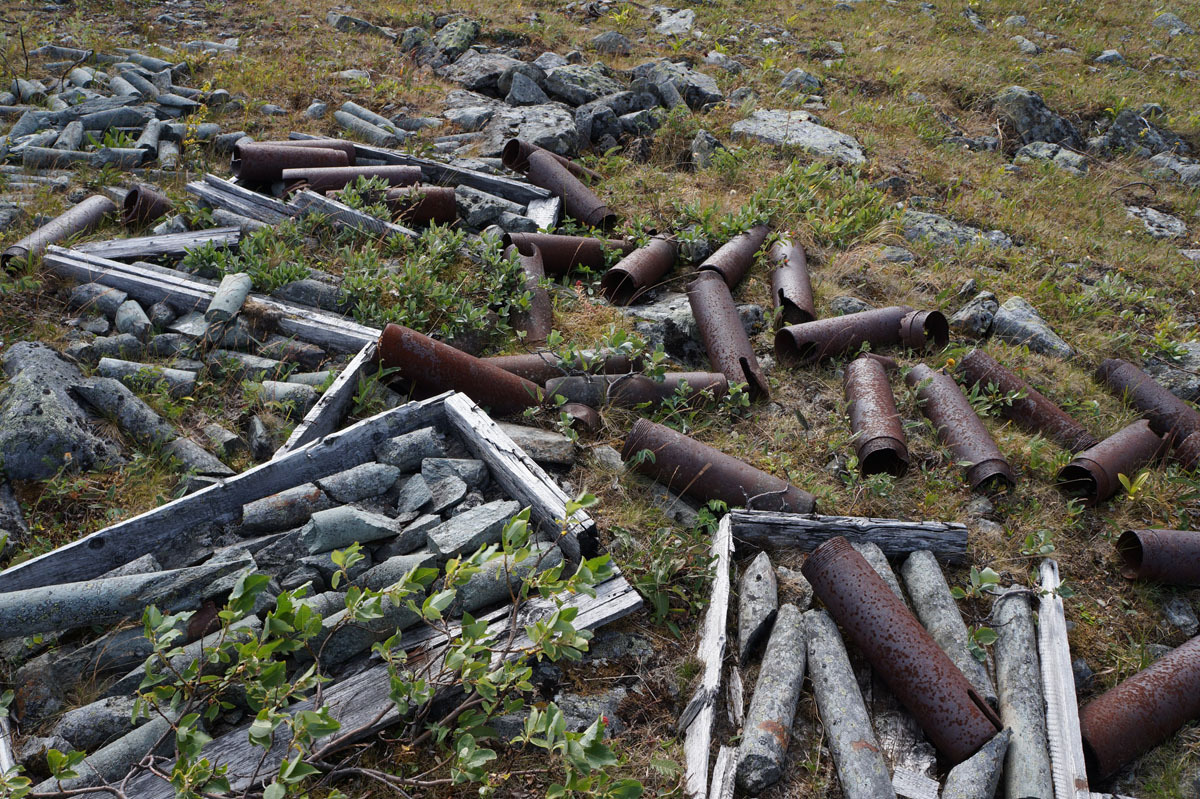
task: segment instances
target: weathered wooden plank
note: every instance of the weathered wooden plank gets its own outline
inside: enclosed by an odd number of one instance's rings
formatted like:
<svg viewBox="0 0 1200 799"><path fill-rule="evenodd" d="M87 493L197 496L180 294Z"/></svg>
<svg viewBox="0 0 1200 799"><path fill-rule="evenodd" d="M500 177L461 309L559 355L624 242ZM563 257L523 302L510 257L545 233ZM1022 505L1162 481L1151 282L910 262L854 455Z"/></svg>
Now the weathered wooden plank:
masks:
<svg viewBox="0 0 1200 799"><path fill-rule="evenodd" d="M12 743L11 729L8 720L7 715L0 715L0 775L4 775L15 767L15 758Z"/></svg>
<svg viewBox="0 0 1200 799"><path fill-rule="evenodd" d="M1056 593L1061 583L1057 562L1047 558L1039 567L1041 594L1039 602L1038 627L1038 648L1041 667L1052 775L1056 799L1092 799L1088 783L1064 610L1062 600Z"/></svg>
<svg viewBox="0 0 1200 799"><path fill-rule="evenodd" d="M202 179L205 184L229 196L261 209L264 213L277 215L282 219L290 218L294 212L287 204L277 199L252 190L236 182L222 178L207 172Z"/></svg>
<svg viewBox="0 0 1200 799"><path fill-rule="evenodd" d="M180 255L198 247L211 243L223 247L235 247L240 241L243 232L238 227L221 227L210 229L152 236L117 239L76 244L72 250L110 259L153 257L167 255Z"/></svg>
<svg viewBox="0 0 1200 799"><path fill-rule="evenodd" d="M923 773L919 773L905 768L895 768L892 777L892 786L897 795L909 799L938 799L940 788L940 784Z"/></svg>
<svg viewBox="0 0 1200 799"><path fill-rule="evenodd" d="M290 217L290 214L283 214L266 209L252 202L201 181L192 181L185 186L185 191L201 200L210 206L223 209L268 224L276 224Z"/></svg>
<svg viewBox="0 0 1200 799"><path fill-rule="evenodd" d="M963 562L966 558L967 527L960 523L931 521L910 522L903 520L797 514L768 511L731 510L735 540L765 549L790 548L811 551L832 537L843 536L852 542L869 542L877 544L887 557L896 557L924 549L930 550L939 560L949 563Z"/></svg>
<svg viewBox="0 0 1200 799"><path fill-rule="evenodd" d="M331 716L342 724L341 731L316 743L318 748L332 739L353 730L359 731L346 741L347 745L363 740L397 722L398 716L389 697L390 683L386 666L381 664L345 680L327 685L324 690ZM237 793L274 776L287 749L286 733L277 735L273 747L264 759L262 750L248 745L248 724L215 739L205 746L202 755L215 764L226 764L232 790ZM596 598L578 595L566 599L565 605L580 608L573 625L580 629L594 629L630 614L641 606L641 598L622 576L618 575L596 586ZM173 799L173 787L151 774L145 773L129 781L127 793L140 799ZM431 652L447 640L428 627L403 635L400 645L413 661L418 651ZM534 598L518 612L518 629L550 615L556 609L553 601ZM497 635L507 629L510 608L505 608L483 617L490 621L489 632ZM518 633L505 658L522 657L522 649L533 644L523 633ZM295 713L312 707L309 701L293 707Z"/></svg>
<svg viewBox="0 0 1200 799"><path fill-rule="evenodd" d="M212 287L197 288L202 284L181 281L177 284L169 281L162 275L146 271L144 274L113 268L121 263L52 245L48 247L42 263L57 276L80 283L97 282L120 290L147 306L164 300L177 311L184 312L206 307L212 296Z"/></svg>
<svg viewBox="0 0 1200 799"><path fill-rule="evenodd" d="M377 357L377 343L373 341L365 345L342 371L295 429L288 439L272 456L277 459L309 442L334 431L341 423L356 394L360 378L372 371Z"/></svg>
<svg viewBox="0 0 1200 799"><path fill-rule="evenodd" d="M343 203L305 188L291 197L290 206L303 216L315 213L325 216L336 226L353 229L368 235L384 237L394 235L399 235L417 239L418 234L413 230L355 209Z"/></svg>
<svg viewBox="0 0 1200 799"><path fill-rule="evenodd" d="M735 782L737 766L737 747L729 746L721 746L716 757L712 777L711 799L733 799L735 792Z"/></svg>
<svg viewBox="0 0 1200 799"><path fill-rule="evenodd" d="M686 794L691 799L708 799L709 752L718 699L726 640L726 631L730 586L730 567L734 544L731 515L727 514L721 521L715 534L711 550L715 563L714 579L710 595L710 603L704 619L701 638L697 650L697 658L703 666L701 681L688 707L692 708L699 702L699 707L685 728Z"/></svg>
<svg viewBox="0 0 1200 799"><path fill-rule="evenodd" d="M188 532L200 525L238 520L243 505L291 487L330 475L371 459L374 447L383 440L423 426L443 423L446 393L437 397L400 406L300 447L280 459L267 462L217 484L91 534L76 541L0 572L0 592L89 579L150 552L165 566L172 567L171 548L187 547Z"/></svg>

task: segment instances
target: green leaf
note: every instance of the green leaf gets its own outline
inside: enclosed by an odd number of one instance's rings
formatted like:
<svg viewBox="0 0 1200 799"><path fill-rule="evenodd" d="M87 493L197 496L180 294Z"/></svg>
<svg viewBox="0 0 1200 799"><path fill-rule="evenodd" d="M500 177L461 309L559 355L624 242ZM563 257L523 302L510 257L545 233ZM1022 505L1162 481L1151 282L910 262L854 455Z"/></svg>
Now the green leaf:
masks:
<svg viewBox="0 0 1200 799"><path fill-rule="evenodd" d="M286 795L286 787L278 782L274 782L266 788L263 795L263 799L283 799Z"/></svg>
<svg viewBox="0 0 1200 799"><path fill-rule="evenodd" d="M992 628L982 627L975 631L974 636L976 642L982 646L988 646L994 643L998 637L997 633Z"/></svg>

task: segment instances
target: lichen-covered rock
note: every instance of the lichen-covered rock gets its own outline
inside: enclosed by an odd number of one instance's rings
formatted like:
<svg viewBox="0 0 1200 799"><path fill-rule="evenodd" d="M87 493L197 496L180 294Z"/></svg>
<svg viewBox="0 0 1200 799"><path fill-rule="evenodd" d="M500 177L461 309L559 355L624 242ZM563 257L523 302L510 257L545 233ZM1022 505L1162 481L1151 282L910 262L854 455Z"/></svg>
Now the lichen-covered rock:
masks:
<svg viewBox="0 0 1200 799"><path fill-rule="evenodd" d="M1014 296L1000 306L993 320L992 331L995 337L1010 344L1028 346L1031 351L1064 359L1070 359L1074 353L1070 346L1054 332L1033 306L1019 296Z"/></svg>
<svg viewBox="0 0 1200 799"><path fill-rule="evenodd" d="M975 338L985 338L990 332L994 318L1000 306L995 294L982 290L948 320L952 330L963 335Z"/></svg>
<svg viewBox="0 0 1200 799"><path fill-rule="evenodd" d="M474 50L467 50L451 64L439 70L439 75L446 80L462 85L466 90L494 94L498 93L498 80L505 71L521 63L517 60L497 53L482 54Z"/></svg>
<svg viewBox="0 0 1200 799"><path fill-rule="evenodd" d="M632 71L635 79L643 80L656 87L661 94L665 86L671 86L692 110L703 110L708 106L722 101L724 97L713 77L690 68L685 64L665 59L636 66ZM672 103L663 95L663 105L670 107Z"/></svg>
<svg viewBox="0 0 1200 799"><path fill-rule="evenodd" d="M1126 212L1129 217L1142 222L1147 232L1154 238L1159 239L1180 238L1187 235L1187 226L1181 219L1153 208L1140 206L1126 206Z"/></svg>
<svg viewBox="0 0 1200 799"><path fill-rule="evenodd" d="M994 107L1002 120L1013 129L1023 144L1039 141L1068 145L1077 149L1082 147L1083 143L1075 127L1067 120L1050 109L1039 94L1020 86L1009 86L994 98Z"/></svg>
<svg viewBox="0 0 1200 799"><path fill-rule="evenodd" d="M822 126L809 112L782 110L757 110L749 117L734 123L731 128L731 134L736 139L758 141L775 146L793 146L807 153L833 160L841 164L852 165L866 163L866 157L861 144L853 136Z"/></svg>
<svg viewBox="0 0 1200 799"><path fill-rule="evenodd" d="M626 36L617 31L610 30L599 34L590 40L590 47L602 53L617 55L629 55L631 48L631 42Z"/></svg>
<svg viewBox="0 0 1200 799"><path fill-rule="evenodd" d="M787 73L781 81L781 88L803 91L816 91L820 89L822 85L821 79L801 68L795 68Z"/></svg>
<svg viewBox="0 0 1200 799"><path fill-rule="evenodd" d="M443 557L452 557L473 552L482 545L498 542L505 525L519 510L518 503L507 500L499 500L471 509L451 518L428 532L428 542L430 550Z"/></svg>
<svg viewBox="0 0 1200 799"><path fill-rule="evenodd" d="M1187 143L1178 135L1157 125L1150 116L1137 109L1128 108L1119 112L1108 128L1100 135L1088 140L1089 150L1104 152L1122 151L1143 157L1148 157L1162 153L1186 154L1189 150Z"/></svg>
<svg viewBox="0 0 1200 799"><path fill-rule="evenodd" d="M597 66L574 65L570 64L552 69L547 72L545 89L551 95L559 98L572 105L576 106L593 101L603 96L621 91L623 87Z"/></svg>
<svg viewBox="0 0 1200 799"><path fill-rule="evenodd" d="M476 143L479 154L485 157L498 156L509 138L519 138L565 157L572 157L578 153L579 137L574 113L564 105L555 101L540 104L519 106L501 105L493 108L481 131L483 135Z"/></svg>
<svg viewBox="0 0 1200 799"><path fill-rule="evenodd" d="M365 543L396 536L402 531L396 521L380 514L368 512L352 506L345 505L314 512L309 522L300 533L300 541L311 555L345 547L353 543Z"/></svg>
<svg viewBox="0 0 1200 799"><path fill-rule="evenodd" d="M479 23L473 20L464 18L451 21L440 29L433 38L433 45L450 60L456 59L465 53L478 36L481 29Z"/></svg>
<svg viewBox="0 0 1200 799"><path fill-rule="evenodd" d="M1200 342L1184 342L1178 345L1182 353L1178 359L1169 360L1158 358L1148 360L1144 367L1145 371L1174 394L1182 399L1193 402L1200 402Z"/></svg>
<svg viewBox="0 0 1200 799"><path fill-rule="evenodd" d="M938 246L966 246L978 244L1006 249L1013 246L1011 238L999 230L986 231L956 222L940 215L921 211L905 210L902 221L904 237L910 241L925 239Z"/></svg>
<svg viewBox="0 0 1200 799"><path fill-rule="evenodd" d="M1031 163L1035 161L1044 161L1052 163L1062 170L1078 175L1085 175L1088 171L1088 163L1086 157L1058 145L1046 142L1033 142L1022 147L1014 156L1014 163L1021 164Z"/></svg>

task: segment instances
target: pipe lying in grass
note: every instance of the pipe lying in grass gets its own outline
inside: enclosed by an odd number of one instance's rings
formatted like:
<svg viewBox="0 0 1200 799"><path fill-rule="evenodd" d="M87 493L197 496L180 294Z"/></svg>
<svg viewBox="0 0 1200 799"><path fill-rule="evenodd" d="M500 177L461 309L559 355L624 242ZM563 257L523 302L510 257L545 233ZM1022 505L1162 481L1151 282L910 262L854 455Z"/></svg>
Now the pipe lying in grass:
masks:
<svg viewBox="0 0 1200 799"><path fill-rule="evenodd" d="M898 478L904 475L911 462L902 425L884 363L879 359L859 357L846 366L844 373L844 389L859 468L861 475L889 474Z"/></svg>
<svg viewBox="0 0 1200 799"><path fill-rule="evenodd" d="M802 324L816 319L816 314L811 283L805 252L801 246L788 239L779 239L769 250L768 259L775 267L770 274L771 293L776 312L777 326Z"/></svg>
<svg viewBox="0 0 1200 799"><path fill-rule="evenodd" d="M1047 398L981 350L975 348L963 358L958 367L958 372L965 377L968 385L985 387L992 383L1002 393L1010 396L1020 393L1024 395L1008 404L1000 404L998 409L1003 416L1030 433L1041 433L1072 453L1087 449L1099 442L1083 426Z"/></svg>
<svg viewBox="0 0 1200 799"><path fill-rule="evenodd" d="M231 162L231 169L236 178L251 184L268 184L281 180L284 170L305 167L345 167L349 165L349 160L344 150L311 146L298 146L294 144L269 144L252 142L235 144Z"/></svg>
<svg viewBox="0 0 1200 799"><path fill-rule="evenodd" d="M598 352L584 351L579 353L573 362L563 362L556 352L544 351L515 355L485 357L482 361L536 383L545 384L554 379L577 374L599 374L623 375L642 367L640 360L636 361L623 354L612 352Z"/></svg>
<svg viewBox="0 0 1200 799"><path fill-rule="evenodd" d="M713 271L719 274L731 290L739 284L754 262L755 255L761 247L770 231L766 225L758 225L733 238L714 252L696 268L700 271Z"/></svg>
<svg viewBox="0 0 1200 799"><path fill-rule="evenodd" d="M1138 579L1185 586L1200 585L1200 532L1163 529L1125 530L1116 542L1116 550L1122 561L1122 575L1129 579Z"/></svg>
<svg viewBox="0 0 1200 799"><path fill-rule="evenodd" d="M1082 499L1086 505L1093 506L1111 497L1121 488L1120 475L1132 480L1143 467L1164 453L1168 442L1154 431L1147 420L1139 420L1077 455L1074 459L1060 470L1057 476L1057 485L1066 495Z"/></svg>
<svg viewBox="0 0 1200 799"><path fill-rule="evenodd" d="M531 155L536 152L544 153L559 163L578 179L596 182L601 181L601 175L576 162L559 155L537 145L515 138L509 140L504 146L501 153L502 162L504 166L514 171L524 172L528 170Z"/></svg>
<svg viewBox="0 0 1200 799"><path fill-rule="evenodd" d="M127 193L123 202L122 215L122 221L127 227L152 222L170 213L172 209L172 205L169 199L152 187L142 184L135 186Z"/></svg>
<svg viewBox="0 0 1200 799"><path fill-rule="evenodd" d="M727 285L718 273L704 270L687 287L687 296L705 345L708 356L713 366L724 374L730 382L746 382L751 400L765 400L769 398L768 382L760 367Z"/></svg>
<svg viewBox="0 0 1200 799"><path fill-rule="evenodd" d="M418 183L422 177L420 167L412 166L382 165L378 166L305 166L282 169L281 178L289 190L302 185L318 193L340 190L354 183L359 177L385 180L389 187L406 186Z"/></svg>
<svg viewBox="0 0 1200 799"><path fill-rule="evenodd" d="M548 151L538 149L529 153L524 170L530 182L551 192L562 199L564 212L589 227L610 228L617 220L617 215L589 188L565 166L560 161L558 157Z"/></svg>
<svg viewBox="0 0 1200 799"><path fill-rule="evenodd" d="M325 138L311 138L313 139L293 140L289 139L281 140L268 140L254 143L253 144L274 147L298 147L339 150L345 153L347 158L347 165L354 166L356 162L356 152L354 143L343 139Z"/></svg>
<svg viewBox="0 0 1200 799"><path fill-rule="evenodd" d="M1089 780L1098 784L1108 780L1127 764L1164 741L1186 723L1200 716L1200 636L1166 654L1147 668L1124 681L1087 705L1080 711L1080 725Z"/></svg>
<svg viewBox="0 0 1200 799"><path fill-rule="evenodd" d="M1169 435L1179 442L1200 431L1200 413L1193 406L1176 396L1141 369L1126 361L1118 359L1105 359L1096 370L1096 378L1144 415L1154 431L1160 435Z"/></svg>
<svg viewBox="0 0 1200 799"><path fill-rule="evenodd" d="M605 268L605 251L612 250L628 254L634 251L634 243L624 239L599 239L590 237L540 233L506 233L503 239L505 245L512 244L523 247L528 244L536 245L542 252L544 266L548 275L557 277L568 273L578 267L586 267L596 272Z"/></svg>
<svg viewBox="0 0 1200 799"><path fill-rule="evenodd" d="M952 766L978 751L1001 728L999 718L904 604L846 539L839 536L824 543L809 556L801 570L836 621L925 731L931 742Z"/></svg>
<svg viewBox="0 0 1200 799"><path fill-rule="evenodd" d="M951 377L941 372L935 372L924 364L918 364L911 369L906 377L907 384L916 391L924 414L933 424L940 440L953 454L956 462L967 462L966 479L972 490L1004 490L1015 484L1015 475L968 400Z"/></svg>
<svg viewBox="0 0 1200 799"><path fill-rule="evenodd" d="M728 506L799 513L816 513L816 500L814 496L744 462L664 426L642 418L637 421L625 440L621 456L636 470L651 477L676 492L685 494L703 503L714 499L724 501ZM648 449L652 457L638 455Z"/></svg>
<svg viewBox="0 0 1200 799"><path fill-rule="evenodd" d="M949 340L949 331L947 319L939 311L918 311L906 306L894 306L783 327L775 334L775 351L780 362L792 366L814 364L824 359L849 354L866 344L876 347L903 345L917 351L924 351L931 343L938 348L945 347Z"/></svg>
<svg viewBox="0 0 1200 799"><path fill-rule="evenodd" d="M381 365L386 368L397 368L400 376L410 381L421 390L431 394L447 390L461 391L473 400L490 408L493 413L501 415L520 412L541 402L542 390L540 386L441 342L437 341L401 325L389 324L380 336L379 347Z"/></svg>
<svg viewBox="0 0 1200 799"><path fill-rule="evenodd" d="M534 245L526 244L524 249L515 245L510 245L505 251L506 258L515 256L525 274L525 286L530 295L530 304L528 309L520 312L515 328L526 332L524 342L535 345L544 345L553 327L553 311L551 299L547 290L542 284L545 274L540 250Z"/></svg>
<svg viewBox="0 0 1200 799"><path fill-rule="evenodd" d="M645 403L657 405L678 395L679 390L685 383L689 388L689 400L696 399L700 393L707 391L713 400L722 398L727 393L728 385L725 376L719 373L695 372L665 373L661 382L639 374L556 377L545 382L547 396L562 395L569 401L582 403L594 407L600 407L610 403L620 407L632 408Z"/></svg>
<svg viewBox="0 0 1200 799"><path fill-rule="evenodd" d="M15 261L24 261L40 255L50 246L77 234L89 231L98 226L107 214L114 213L117 209L113 201L102 195L92 195L35 230L27 236L5 249L0 257L0 264L6 269L12 269Z"/></svg>
<svg viewBox="0 0 1200 799"><path fill-rule="evenodd" d="M605 273L601 281L602 294L614 305L629 305L640 296L657 285L658 281L671 269L677 255L677 244L671 237L656 236L645 246L628 254Z"/></svg>
<svg viewBox="0 0 1200 799"><path fill-rule="evenodd" d="M392 213L395 221L411 224L428 225L433 223L447 225L453 223L457 218L457 209L454 189L450 187L418 185L390 188L385 195L385 201Z"/></svg>

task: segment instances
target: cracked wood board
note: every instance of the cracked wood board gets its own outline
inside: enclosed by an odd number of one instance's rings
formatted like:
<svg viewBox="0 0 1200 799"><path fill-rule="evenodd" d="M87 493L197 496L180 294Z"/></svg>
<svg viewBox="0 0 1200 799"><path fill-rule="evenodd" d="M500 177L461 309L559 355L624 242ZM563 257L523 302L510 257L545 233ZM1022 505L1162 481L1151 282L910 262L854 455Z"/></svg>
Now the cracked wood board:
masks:
<svg viewBox="0 0 1200 799"><path fill-rule="evenodd" d="M887 557L896 557L924 549L930 550L940 562L957 563L966 561L967 527L961 523L932 521L909 522L901 520L785 513L771 511L733 510L728 514L733 520L733 539L764 549L791 547L810 552L832 537L843 536L852 542L869 542L877 544Z"/></svg>
<svg viewBox="0 0 1200 799"><path fill-rule="evenodd" d="M211 243L220 246L229 247L238 245L243 233L239 227L221 227L189 232L78 243L71 248L76 251L111 259L130 258L145 258L166 255L181 255L191 249Z"/></svg>
<svg viewBox="0 0 1200 799"><path fill-rule="evenodd" d="M341 424L357 392L360 378L371 372L377 356L377 343L373 341L366 344L341 372L295 429L290 437L275 453L273 458L277 459L301 446L336 430Z"/></svg>
<svg viewBox="0 0 1200 799"><path fill-rule="evenodd" d="M1065 617L1062 600L1056 593L1061 583L1057 562L1048 558L1040 564L1041 593L1038 617L1038 644L1046 709L1047 735L1051 759L1051 768L1056 799L1091 799L1084 756Z"/></svg>

